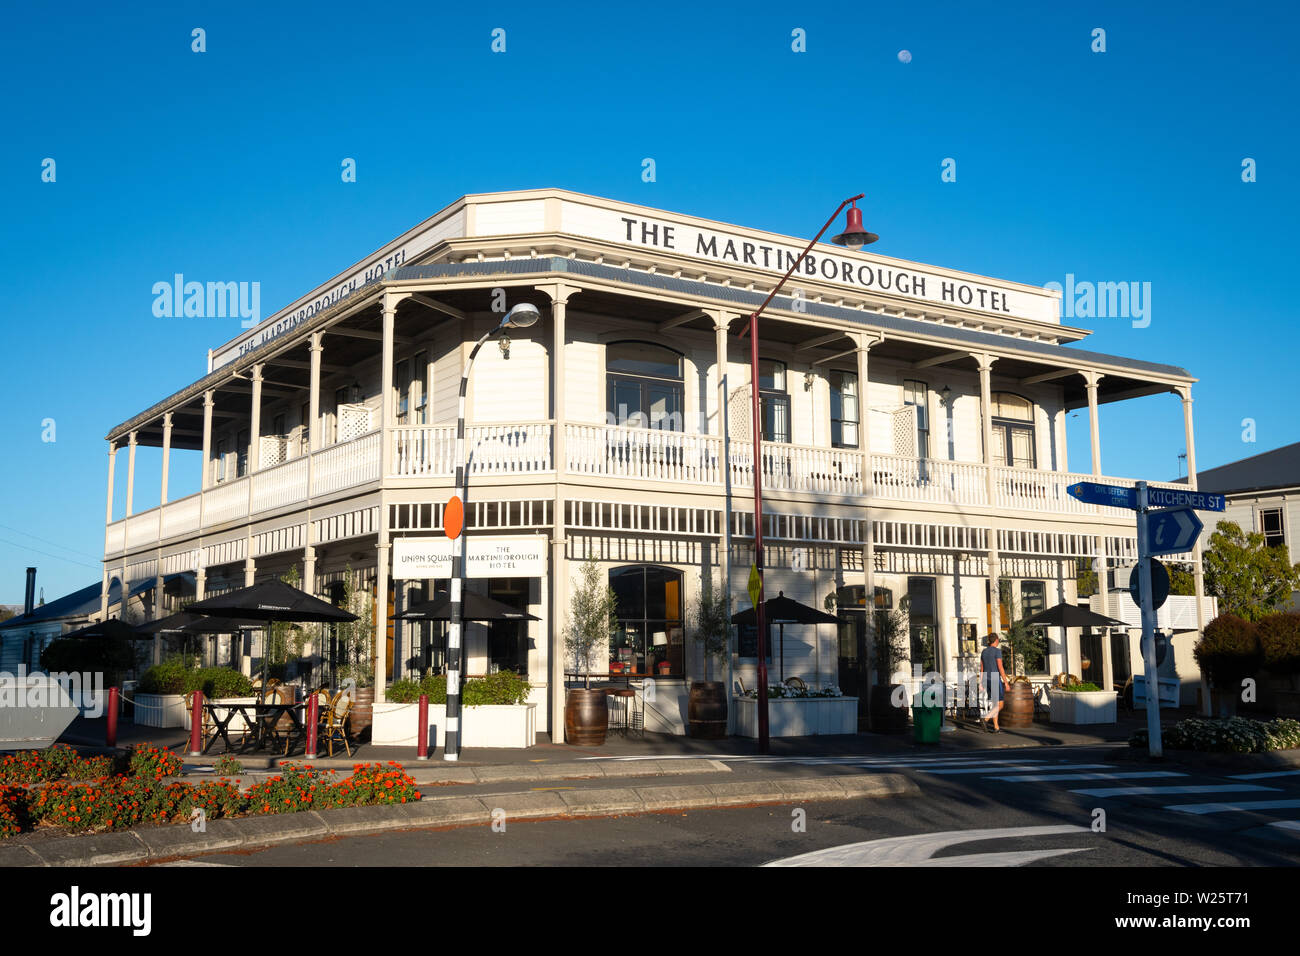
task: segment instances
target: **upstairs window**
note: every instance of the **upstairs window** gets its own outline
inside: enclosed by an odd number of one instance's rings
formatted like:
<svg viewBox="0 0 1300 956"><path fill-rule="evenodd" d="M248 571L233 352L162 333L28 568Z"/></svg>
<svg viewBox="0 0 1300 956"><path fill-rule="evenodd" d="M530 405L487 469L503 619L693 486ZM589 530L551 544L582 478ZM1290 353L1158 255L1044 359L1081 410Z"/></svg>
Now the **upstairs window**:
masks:
<svg viewBox="0 0 1300 956"><path fill-rule="evenodd" d="M684 395L683 359L680 354L664 347L642 342L609 343L606 352L607 389L607 414L609 423L619 426L684 431L683 399Z"/></svg>
<svg viewBox="0 0 1300 956"><path fill-rule="evenodd" d="M991 395L991 406L993 449L991 459L994 464L1017 468L1036 469L1036 446L1034 426L1034 406L1027 400L1011 393L999 392Z"/></svg>
<svg viewBox="0 0 1300 956"><path fill-rule="evenodd" d="M857 448L859 444L859 436L860 410L858 392L858 377L856 373L836 370L829 372L830 397L831 437L833 448Z"/></svg>
<svg viewBox="0 0 1300 956"><path fill-rule="evenodd" d="M914 407L917 433L916 456L922 460L930 458L930 429L928 409L928 384L918 380L906 380L903 384L905 405Z"/></svg>
<svg viewBox="0 0 1300 956"><path fill-rule="evenodd" d="M763 440L771 442L788 443L792 442L791 431L790 400L787 390L785 363L773 360L759 360L759 385L763 427Z"/></svg>
<svg viewBox="0 0 1300 956"><path fill-rule="evenodd" d="M1285 546L1286 542L1283 512L1281 508L1275 509L1260 509L1259 514L1259 527L1264 536L1266 546L1270 547Z"/></svg>

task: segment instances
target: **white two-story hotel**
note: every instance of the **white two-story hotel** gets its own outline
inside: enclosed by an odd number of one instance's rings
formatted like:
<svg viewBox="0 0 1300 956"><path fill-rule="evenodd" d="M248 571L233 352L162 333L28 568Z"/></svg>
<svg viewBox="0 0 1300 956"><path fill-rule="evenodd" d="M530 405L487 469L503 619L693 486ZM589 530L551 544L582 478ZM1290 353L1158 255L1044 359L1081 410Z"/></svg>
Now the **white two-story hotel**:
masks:
<svg viewBox="0 0 1300 956"><path fill-rule="evenodd" d="M375 600L376 699L387 679L440 666L443 650L433 626L392 624L387 618L438 583L404 576L406 556L439 538L451 484L459 383L470 345L518 302L535 303L543 320L481 350L471 375L467 407L469 546L499 556L471 567L471 588L528 611L538 619L469 626L467 675L514 668L532 682L542 731L562 726L566 619L579 562L594 555L619 598L617 635L594 669L615 661L659 676L646 727L682 730L687 682L705 674L686 614L704 576L727 581L735 610L746 608L753 530L750 388L761 391L767 591L837 612L841 625L786 626L770 672L866 695L869 675L865 607L909 605L914 664L954 677L977 650L977 637L1005 622L990 599L1004 579L1020 613L1074 600L1078 559L1115 569L1134 561L1133 513L1079 503L1065 489L1104 474L1097 405L1166 392L1180 400L1192 486L1196 480L1189 373L1178 367L1091 352L1075 346L1089 331L1061 324L1058 292L828 245L817 247L760 320L760 381L751 382L746 322L805 244L803 240L555 189L467 195L208 355L206 375L111 430L103 604L110 588L193 572L199 598L298 568L307 589L329 598L348 569ZM1109 687L1133 669L1128 640L1052 630L1040 673L1067 671ZM162 446L162 503L136 510L133 454L138 445ZM170 448L202 450L201 492L167 500ZM1091 421L1090 461L1067 460L1065 416L1086 407ZM731 652L735 677L752 688L756 663L754 634L737 633ZM113 513L116 451L128 449L126 514Z"/></svg>

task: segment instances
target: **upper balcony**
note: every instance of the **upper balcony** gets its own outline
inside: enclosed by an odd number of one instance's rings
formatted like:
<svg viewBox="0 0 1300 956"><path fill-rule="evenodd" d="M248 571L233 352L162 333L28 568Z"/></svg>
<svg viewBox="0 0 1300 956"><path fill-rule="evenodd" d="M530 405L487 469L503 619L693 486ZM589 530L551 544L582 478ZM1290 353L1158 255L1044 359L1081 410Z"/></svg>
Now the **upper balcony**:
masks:
<svg viewBox="0 0 1300 956"><path fill-rule="evenodd" d="M440 425L388 428L390 468L382 475L384 431L379 430L303 455L106 525L105 554L111 556L214 530L388 484L406 485L419 480L440 487L452 484L456 427ZM1067 486L1085 480L1132 486L1132 480L1066 472L992 466L982 464L766 442L762 446L762 481L765 492L778 496L811 495L836 503L904 503L941 513L987 510L1050 517L1088 516L1121 519L1130 514L1122 509L1084 504L1068 495ZM726 455L721 437L652 429L569 423L564 426L563 467L557 477L553 421L469 427L466 431L469 479L500 483L521 480L597 481L603 486L651 488L661 494L743 492L753 487L752 444L734 441Z"/></svg>

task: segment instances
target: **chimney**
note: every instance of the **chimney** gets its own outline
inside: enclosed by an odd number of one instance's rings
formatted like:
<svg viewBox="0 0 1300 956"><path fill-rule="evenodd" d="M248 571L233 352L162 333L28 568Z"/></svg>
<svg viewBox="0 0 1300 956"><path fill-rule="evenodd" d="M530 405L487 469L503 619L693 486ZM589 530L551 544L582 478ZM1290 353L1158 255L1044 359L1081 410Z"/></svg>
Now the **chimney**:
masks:
<svg viewBox="0 0 1300 956"><path fill-rule="evenodd" d="M24 614L30 614L34 608L35 591L36 567L28 567L26 570L26 581L24 605Z"/></svg>

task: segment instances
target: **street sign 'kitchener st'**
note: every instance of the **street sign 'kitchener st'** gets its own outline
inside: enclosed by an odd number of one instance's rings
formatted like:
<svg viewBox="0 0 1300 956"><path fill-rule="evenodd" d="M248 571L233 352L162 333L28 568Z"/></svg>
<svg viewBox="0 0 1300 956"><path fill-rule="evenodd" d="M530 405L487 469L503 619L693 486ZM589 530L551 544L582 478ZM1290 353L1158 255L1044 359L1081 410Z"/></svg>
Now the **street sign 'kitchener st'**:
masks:
<svg viewBox="0 0 1300 956"><path fill-rule="evenodd" d="M1221 512L1226 510L1226 499L1224 495L1160 488L1148 488L1148 508L1189 508L1197 510ZM1138 510L1137 489L1091 482L1080 482L1067 487L1068 494L1084 503Z"/></svg>

